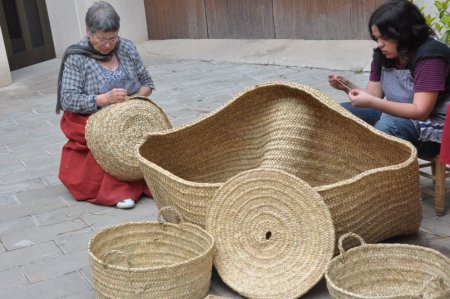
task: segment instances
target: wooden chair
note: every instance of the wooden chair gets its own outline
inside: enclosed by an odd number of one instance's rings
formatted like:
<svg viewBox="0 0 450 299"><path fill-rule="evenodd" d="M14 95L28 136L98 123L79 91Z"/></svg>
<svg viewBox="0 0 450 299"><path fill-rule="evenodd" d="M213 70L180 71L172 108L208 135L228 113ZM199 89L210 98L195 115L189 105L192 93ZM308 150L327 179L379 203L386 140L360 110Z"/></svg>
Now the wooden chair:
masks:
<svg viewBox="0 0 450 299"><path fill-rule="evenodd" d="M434 196L435 202L435 209L436 215L441 216L445 214L445 195L450 191L450 187L446 187L446 179L450 177L450 168L445 164L441 163L439 159L439 154L434 157L429 159L419 158L425 162L419 162L419 174L424 177L428 178L432 180L434 185L434 189L422 188L422 192L429 194ZM431 173L420 170L427 167L431 167Z"/></svg>

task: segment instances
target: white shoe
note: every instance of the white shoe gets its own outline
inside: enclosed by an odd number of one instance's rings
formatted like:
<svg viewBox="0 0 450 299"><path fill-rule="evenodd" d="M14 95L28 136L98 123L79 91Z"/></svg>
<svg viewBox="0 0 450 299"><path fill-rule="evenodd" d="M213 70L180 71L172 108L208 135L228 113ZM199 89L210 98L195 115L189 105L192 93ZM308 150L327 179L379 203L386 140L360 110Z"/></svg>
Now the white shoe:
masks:
<svg viewBox="0 0 450 299"><path fill-rule="evenodd" d="M130 209L134 207L135 205L135 201L132 199L125 199L121 201L119 201L116 205L116 207L122 209Z"/></svg>

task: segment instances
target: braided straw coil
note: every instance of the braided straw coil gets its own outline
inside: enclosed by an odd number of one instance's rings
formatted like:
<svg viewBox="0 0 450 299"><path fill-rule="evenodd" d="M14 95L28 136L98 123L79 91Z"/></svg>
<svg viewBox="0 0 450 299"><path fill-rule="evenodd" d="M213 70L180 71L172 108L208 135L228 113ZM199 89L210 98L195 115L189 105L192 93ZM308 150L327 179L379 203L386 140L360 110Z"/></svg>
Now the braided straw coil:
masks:
<svg viewBox="0 0 450 299"><path fill-rule="evenodd" d="M321 279L334 252L334 228L330 212L319 194L299 178L280 170L262 169L256 169L243 172L227 180L214 196L207 213L206 228L216 240L216 251L214 257L214 264L220 276L225 283L243 296L251 298L298 298L308 291Z"/></svg>
<svg viewBox="0 0 450 299"><path fill-rule="evenodd" d="M135 96L124 102L110 105L91 115L87 121L85 133L87 144L98 164L108 173L120 179L128 181L142 179L143 177L136 155L136 146L144 140L147 133L173 128L164 111L149 99L145 97Z"/></svg>
<svg viewBox="0 0 450 299"><path fill-rule="evenodd" d="M192 123L166 131L150 133L139 148L138 157L144 177L158 206L175 206L188 221L204 227L207 208L215 192L230 178L246 170L257 168L280 169L296 176L307 183L320 194L330 210L335 227L336 238L349 231L356 232L371 244L394 236L417 233L422 217L421 200L416 149L408 142L382 133L356 117L322 93L308 86L283 82L256 85L244 91L217 110Z"/></svg>
<svg viewBox="0 0 450 299"><path fill-rule="evenodd" d="M437 251L425 247L403 244L366 244L359 235L349 233L342 236L339 240L340 255L332 259L328 266L325 276L327 283L327 287L332 297L336 299L374 299L378 298L389 299L446 299L450 298L450 259ZM343 241L351 238L359 240L361 246L345 251L343 247Z"/></svg>
<svg viewBox="0 0 450 299"><path fill-rule="evenodd" d="M158 222L134 222L107 228L96 234L89 242L89 257L97 294L97 298L115 298L119 299L150 298L168 298L203 299L207 294L210 286L213 256L214 239L208 232L193 224L185 223L181 217L181 223L175 224L161 221L161 212L168 207L163 207L158 214Z"/></svg>

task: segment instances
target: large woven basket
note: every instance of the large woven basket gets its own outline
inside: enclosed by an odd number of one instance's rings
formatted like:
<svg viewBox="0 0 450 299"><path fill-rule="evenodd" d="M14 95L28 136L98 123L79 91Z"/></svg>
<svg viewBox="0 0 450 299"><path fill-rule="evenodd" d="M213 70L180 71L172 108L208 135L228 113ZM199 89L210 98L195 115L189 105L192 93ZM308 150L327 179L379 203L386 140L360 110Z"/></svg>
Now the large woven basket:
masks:
<svg viewBox="0 0 450 299"><path fill-rule="evenodd" d="M124 102L108 106L91 115L87 122L85 132L88 147L91 151L98 164L107 172L112 175L123 180L130 181L141 179L143 178L136 155L136 146L144 140L147 133L173 128L167 116L162 109L148 98L138 96L134 96Z"/></svg>
<svg viewBox="0 0 450 299"><path fill-rule="evenodd" d="M401 244L366 244L360 236L350 233L342 236L339 240L340 255L332 259L328 266L325 276L329 292L334 299L412 299L416 298L427 299L450 299L450 260L442 254L432 249L420 246ZM342 242L350 237L358 239L362 245L345 251Z"/></svg>
<svg viewBox="0 0 450 299"><path fill-rule="evenodd" d="M160 213L158 213L158 222L141 222L129 223L104 229L95 235L89 242L89 257L97 294L97 298L115 298L119 299L144 298L173 298L202 299L207 295L210 285L213 257L213 251L214 241L211 235L199 227L182 221L178 224L162 222Z"/></svg>
<svg viewBox="0 0 450 299"><path fill-rule="evenodd" d="M207 208L215 192L230 178L244 171L256 168L266 168L283 170L296 176L310 185L320 194L330 210L338 237L344 233L354 231L372 243L395 236L416 233L421 223L422 213L416 149L409 143L382 133L360 120L322 93L305 85L286 83L268 83L255 86L242 92L221 108L192 123L168 131L151 133L139 148L138 157L144 177L151 190L158 206L175 206L188 221L204 227Z"/></svg>

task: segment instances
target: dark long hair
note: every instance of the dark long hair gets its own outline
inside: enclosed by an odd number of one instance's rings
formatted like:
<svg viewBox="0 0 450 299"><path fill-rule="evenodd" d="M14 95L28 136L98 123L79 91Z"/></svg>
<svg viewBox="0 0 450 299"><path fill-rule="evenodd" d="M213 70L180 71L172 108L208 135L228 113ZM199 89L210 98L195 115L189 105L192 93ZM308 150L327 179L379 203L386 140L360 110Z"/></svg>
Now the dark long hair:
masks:
<svg viewBox="0 0 450 299"><path fill-rule="evenodd" d="M400 57L409 61L421 44L423 44L430 36L434 35L433 30L427 25L424 17L417 6L406 0L390 0L378 7L372 14L369 20L368 26L369 32L373 40L375 40L371 30L373 25L377 26L380 33L384 38L394 40L398 42L398 51ZM382 55L380 49L375 49L374 54L374 58L384 60L384 57L375 57L375 55Z"/></svg>

